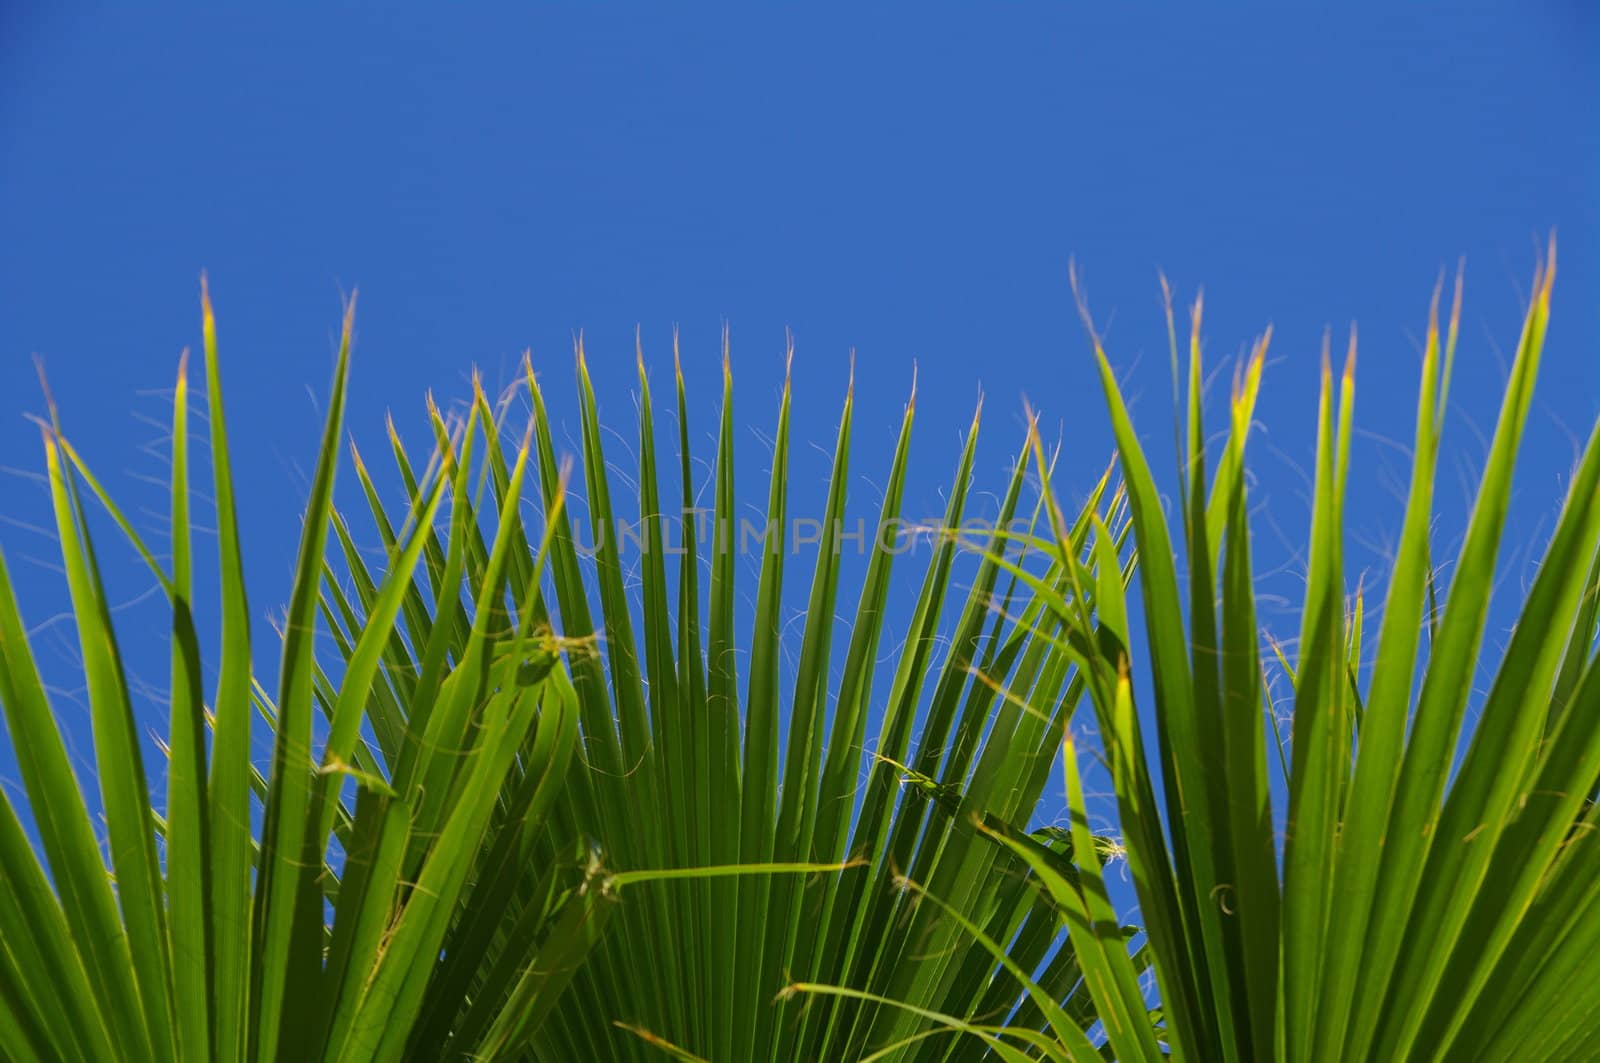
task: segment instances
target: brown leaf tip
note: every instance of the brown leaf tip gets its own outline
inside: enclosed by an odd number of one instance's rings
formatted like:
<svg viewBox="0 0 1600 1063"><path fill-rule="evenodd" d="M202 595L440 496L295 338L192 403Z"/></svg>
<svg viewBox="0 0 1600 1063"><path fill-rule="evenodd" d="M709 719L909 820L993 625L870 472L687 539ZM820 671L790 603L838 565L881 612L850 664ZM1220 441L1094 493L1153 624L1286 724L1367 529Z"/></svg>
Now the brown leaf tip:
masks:
<svg viewBox="0 0 1600 1063"><path fill-rule="evenodd" d="M1556 234L1552 228L1548 241L1547 256L1543 271L1543 283L1541 295L1544 302L1548 303L1552 290L1554 277L1556 272L1557 257Z"/></svg>
<svg viewBox="0 0 1600 1063"><path fill-rule="evenodd" d="M353 331L353 324L358 298L358 290L353 288L346 302L342 329L344 341L348 341Z"/></svg>

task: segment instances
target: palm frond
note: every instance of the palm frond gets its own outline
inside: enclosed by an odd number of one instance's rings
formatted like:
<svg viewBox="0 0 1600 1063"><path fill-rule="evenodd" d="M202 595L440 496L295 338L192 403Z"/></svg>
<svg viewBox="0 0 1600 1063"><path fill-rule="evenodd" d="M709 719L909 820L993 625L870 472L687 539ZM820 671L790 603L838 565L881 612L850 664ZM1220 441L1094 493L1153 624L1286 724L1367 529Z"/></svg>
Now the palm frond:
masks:
<svg viewBox="0 0 1600 1063"><path fill-rule="evenodd" d="M1600 427L1591 437L1517 624L1474 725L1464 725L1505 521L1511 505L1511 477L1546 334L1554 250L1539 272L1466 538L1435 629L1422 622L1434 599L1428 542L1434 469L1460 311L1460 290L1442 343L1435 304L1425 351L1410 499L1366 689L1352 663L1361 641L1361 597L1350 614L1340 558L1354 382L1353 352L1336 384L1325 356L1309 559L1298 660L1287 671L1295 700L1285 843L1277 848L1265 746L1264 691L1254 605L1243 463L1265 340L1236 381L1224 460L1208 480L1201 423L1198 307L1191 348L1182 527L1190 578L1186 596L1175 574L1174 540L1105 353L1094 343L1129 491L1158 738L1153 748L1142 735L1131 682L1133 648L1116 584L1103 581L1093 615L1078 596L1067 611L1100 724L1166 1019L1163 1035L1173 1055L1191 1059L1582 1059L1595 1051L1593 978L1576 978L1597 903L1593 802L1600 775L1600 686L1594 607L1600 539ZM1127 1004L1114 979L1088 982L1103 1019ZM1117 1046L1118 1058L1149 1058L1149 1046ZM1158 772L1166 804L1154 800Z"/></svg>
<svg viewBox="0 0 1600 1063"><path fill-rule="evenodd" d="M0 697L49 870L39 862L11 805L0 807L0 1037L16 1059L266 1059L609 1058L947 1058L991 1049L1009 1057L1082 1058L1099 1017L1064 934L1054 881L985 836L997 830L1057 855L1053 876L1077 874L1060 840L1025 833L1044 792L1050 761L1085 690L1052 602L1075 602L1085 581L1123 585L1131 567L1091 549L1092 529L1116 521L1122 496L1105 473L1058 544L1023 516L1033 436L1021 450L992 523L970 503L978 416L960 451L945 516L909 550L901 522L916 401L907 402L861 586L841 588L855 394L846 392L794 670L786 671L781 602L797 545L787 474L790 389L780 402L752 620L742 620L735 553L749 532L735 517L732 382L726 358L709 541L698 540L686 389L677 374L678 462L660 462L649 380L640 355L637 500L614 496L595 391L579 349L580 484L569 485L540 385L528 368L526 425L477 387L459 418L429 404L430 447L410 453L391 424L390 447L403 492L389 499L352 445L363 513L342 511L335 488L354 310L348 311L285 617L275 693L251 673L252 637L211 301L202 293L205 370L220 559L220 672L208 702L193 603L187 377L181 367L174 409L171 561L160 564L57 423L45 431L46 462L88 685L111 858L107 866L0 562ZM106 508L171 605L171 706L165 811L152 810L125 675L84 509L90 497ZM921 584L903 630L892 623L891 572L920 564ZM637 502L640 563L625 559L616 515ZM582 549L567 496L581 489L594 550ZM663 501L663 463L678 467L680 513ZM273 738L266 772L249 761L257 728ZM1112 927L1110 945L1130 965L1127 928ZM381 564L356 545L366 533L382 542ZM847 635L835 621L855 597ZM885 645L900 646L880 676Z"/></svg>

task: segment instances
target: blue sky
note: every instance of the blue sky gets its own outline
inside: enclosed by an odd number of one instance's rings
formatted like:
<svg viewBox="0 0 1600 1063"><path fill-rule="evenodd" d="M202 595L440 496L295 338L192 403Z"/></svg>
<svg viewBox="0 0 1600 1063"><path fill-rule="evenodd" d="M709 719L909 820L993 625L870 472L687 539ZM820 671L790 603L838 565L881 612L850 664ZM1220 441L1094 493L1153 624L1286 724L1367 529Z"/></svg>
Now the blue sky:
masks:
<svg viewBox="0 0 1600 1063"><path fill-rule="evenodd" d="M53 570L37 431L22 415L43 410L31 356L41 355L74 443L159 536L164 464L141 445L159 442L179 350L199 343L198 274L208 271L217 305L254 612L282 607L345 293L361 289L349 433L370 452L382 448L385 410L420 440L423 393L464 398L472 365L502 383L528 348L576 448L571 342L583 330L606 421L632 435L634 328L661 389L670 382L672 327L680 326L697 440L711 450L723 323L731 327L744 497L760 505L788 328L796 336L793 507L819 509L850 350L857 351L856 506L873 506L915 364L921 377L909 512L937 514L979 388L987 397L976 487L998 491L1021 437L1025 397L1064 441L1064 490L1083 490L1104 465L1111 443L1066 276L1074 259L1154 456L1170 454L1170 381L1156 275L1163 269L1185 301L1204 285L1212 365L1231 359L1270 321L1276 329L1253 465L1258 544L1268 629L1292 634L1321 335L1361 327L1350 571L1381 584L1384 550L1395 535L1426 306L1440 269L1467 260L1467 303L1441 482L1439 547L1453 543L1496 408L1537 252L1553 228L1562 248L1554 316L1506 554L1508 588L1519 588L1600 404L1600 68L1595 11L1578 2L1334 12L1249 6L1214 12L1087 13L1035 6L820 12L787 7L419 13L353 8L221 12L197 8L0 15L0 454L4 548L38 644L65 695L73 685L63 582ZM104 547L116 592L129 603L130 668L163 686L160 608L131 554ZM80 760L88 756L86 711L61 699ZM906 609L921 571L903 565L896 580ZM166 727L153 699L138 709L152 731ZM9 747L0 741L0 779L16 779ZM801 605L809 564L789 580Z"/></svg>

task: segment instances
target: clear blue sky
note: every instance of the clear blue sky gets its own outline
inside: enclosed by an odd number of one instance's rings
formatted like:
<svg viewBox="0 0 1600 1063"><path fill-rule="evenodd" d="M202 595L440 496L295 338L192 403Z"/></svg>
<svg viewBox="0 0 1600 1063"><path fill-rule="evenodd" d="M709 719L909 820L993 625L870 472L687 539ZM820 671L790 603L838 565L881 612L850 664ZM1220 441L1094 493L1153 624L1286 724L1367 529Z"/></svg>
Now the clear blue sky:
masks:
<svg viewBox="0 0 1600 1063"><path fill-rule="evenodd" d="M386 408L419 441L423 392L462 398L472 364L502 382L529 347L575 448L571 337L584 330L607 421L631 437L635 326L660 388L669 384L671 327L680 325L699 441L712 441L722 323L731 324L746 499L759 505L788 327L796 336L794 507L818 509L850 350L858 351L857 506L873 504L915 361L922 379L909 511L937 513L978 388L988 395L977 486L998 490L1020 437L1024 395L1065 438L1068 490L1086 487L1110 451L1100 400L1066 279L1074 258L1155 456L1170 454L1170 387L1156 273L1164 269L1185 300L1204 284L1212 364L1231 358L1269 321L1277 327L1255 458L1258 546L1270 593L1295 594L1321 333L1361 326L1351 571L1380 581L1384 548L1397 532L1404 457L1385 440L1408 440L1426 304L1440 268L1467 259L1467 304L1443 470L1440 546L1453 543L1496 407L1537 250L1553 227L1562 248L1553 324L1510 537L1516 547L1542 541L1577 447L1600 410L1600 24L1591 5L1574 2L1331 12L1255 5L1218 12L1070 13L1055 5L851 11L545 7L530 13L380 13L375 9L224 12L177 6L76 15L0 9L0 467L40 469L33 354L43 357L70 436L156 535L163 524L159 442L179 349L199 344L198 273L208 270L219 315L254 612L282 607L344 292L361 289L349 432L371 452L381 449ZM48 501L37 480L5 475L0 535L42 654L65 689L73 685L61 579L49 566ZM132 670L164 688L160 603L129 605ZM127 552L103 545L118 594L133 601L151 585ZM88 751L85 710L62 698L80 757ZM1263 622L1290 635L1293 610L1267 603ZM138 709L152 731L166 726L153 699ZM1513 591L1527 569L1526 551L1508 558ZM16 780L8 744L0 741L0 779ZM901 566L903 603L921 573ZM810 565L789 583L799 604Z"/></svg>

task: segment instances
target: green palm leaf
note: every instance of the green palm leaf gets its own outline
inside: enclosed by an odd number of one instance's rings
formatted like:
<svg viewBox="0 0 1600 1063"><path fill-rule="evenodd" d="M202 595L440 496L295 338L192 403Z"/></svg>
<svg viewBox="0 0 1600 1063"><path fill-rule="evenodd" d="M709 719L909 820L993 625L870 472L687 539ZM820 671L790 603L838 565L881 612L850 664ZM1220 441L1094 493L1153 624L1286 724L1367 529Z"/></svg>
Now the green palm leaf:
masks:
<svg viewBox="0 0 1600 1063"><path fill-rule="evenodd" d="M510 897L535 865L555 880L575 861L530 848L566 783L578 737L575 695L563 669L527 669L529 659L554 661L538 588L542 558L520 557L519 613L511 618L494 607L512 542L526 542L512 515L527 450L519 460L499 523L505 535L483 568L466 645L480 652L446 658L444 636L430 676L433 713L422 718L415 671L396 687L402 646L426 644L432 628L453 633L451 612L429 616L414 586L443 499L466 473L431 460L401 519L389 527L383 578L360 581L360 612L323 580L350 331L348 319L290 602L278 699L271 701L249 673L250 641L211 308L206 298L203 318L222 569L222 670L214 702L205 706L190 590L187 379L181 367L174 405L172 562L164 569L55 423L45 428L45 459L88 684L110 851L107 867L27 639L10 580L0 560L0 699L49 871L40 865L8 800L0 800L0 1036L6 1058L52 1060L399 1058L409 1051L430 994L464 1004L482 964L456 965L456 985L435 976L435 956L475 947L483 960L493 940L455 941L464 899L488 892ZM172 677L166 813L152 812L124 674L83 499L98 497L154 574L172 608ZM569 929L604 890L562 896L527 918L515 973L538 970L497 999L462 1054L530 1035L590 942ZM259 710L276 737L272 769L263 777L249 763L252 720ZM318 611L336 623L343 661L320 661L311 648ZM461 514L448 547L459 571L478 527ZM402 792L401 765L417 774L442 763L426 776L432 789ZM392 742L379 754L366 745L368 726ZM505 798L519 802L517 819L494 815ZM327 729L312 726L315 705L325 712Z"/></svg>
<svg viewBox="0 0 1600 1063"><path fill-rule="evenodd" d="M1596 836L1592 798L1600 779L1600 729L1590 703L1600 695L1594 609L1600 546L1600 428L1591 436L1541 565L1458 766L1455 762L1482 637L1518 444L1532 396L1548 315L1555 255L1539 272L1465 544L1424 649L1418 644L1435 599L1428 542L1433 475L1459 317L1460 289L1442 345L1435 306L1426 344L1410 499L1367 688L1358 675L1362 596L1349 616L1340 559L1354 379L1352 354L1337 389L1325 365L1307 585L1298 661L1285 671L1295 694L1286 840L1274 842L1243 463L1265 341L1235 383L1228 439L1217 477L1207 480L1201 427L1198 307L1191 347L1183 520L1191 584L1185 597L1174 575L1172 539L1106 355L1095 345L1132 504L1133 535L1141 557L1146 641L1155 692L1156 748L1146 746L1126 681L1134 653L1113 588L1102 588L1095 617L1081 604L1062 613L1083 635L1074 645L1096 706L1165 1015L1164 1037L1173 1055L1195 1059L1586 1059L1597 1051L1594 980L1577 975L1594 938ZM1088 986L1103 1019L1127 1011L1126 989L1092 977ZM1151 797L1156 769L1165 781L1165 815ZM1118 1059L1143 1056L1149 1049L1116 1044Z"/></svg>
<svg viewBox="0 0 1600 1063"><path fill-rule="evenodd" d="M275 697L251 673L252 642L212 307L203 291L202 322L221 580L221 672L209 705L193 613L187 378L181 367L173 414L171 562L161 564L56 423L45 431L47 465L90 696L111 863L103 858L0 561L0 696L49 868L39 862L11 805L0 806L0 1036L10 1057L48 1059L655 1058L944 1058L991 1050L1006 1058L1084 1059L1097 1018L1049 876L1077 875L1066 856L1046 875L983 836L993 830L1023 841L1056 749L1085 690L1059 624L1034 594L1071 602L1102 560L1119 589L1129 568L1087 547L1121 499L1103 477L1066 533L1071 559L1015 526L1034 440L1022 449L991 530L975 537L968 523L978 419L965 438L945 516L908 551L901 520L915 403L907 404L875 535L848 529L854 390L847 390L822 521L792 525L786 462L790 392L780 404L752 627L742 627L735 553L752 531L735 519L732 378L726 359L709 540L697 539L686 388L677 374L678 462L661 463L645 361L639 356L638 566L624 556L596 396L579 348L582 490L596 551L580 551L543 394L529 368L530 424L513 428L509 408L477 389L459 417L428 403L431 449L413 454L389 431L403 494L387 499L352 446L364 515L339 511L334 486L352 345L348 310L290 595ZM166 809L154 812L83 500L97 498L163 588L173 616ZM784 674L783 583L801 533L817 545L792 687ZM891 627L890 572L924 566L906 630ZM851 540L870 554L860 587L841 587L841 552ZM274 754L264 775L248 759L255 728L270 730ZM1110 947L1133 976L1124 927L1109 925ZM842 597L856 597L847 638L835 631ZM365 530L382 543L381 565L356 545ZM883 647L904 642L888 675L877 675ZM663 490L664 463L678 467L679 490ZM956 582L964 556L976 567L970 586ZM529 495L541 502L541 520L523 519Z"/></svg>

